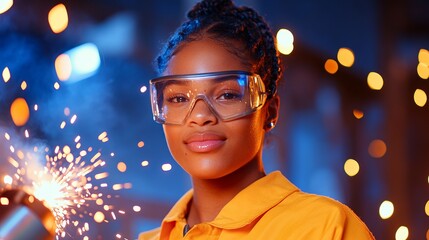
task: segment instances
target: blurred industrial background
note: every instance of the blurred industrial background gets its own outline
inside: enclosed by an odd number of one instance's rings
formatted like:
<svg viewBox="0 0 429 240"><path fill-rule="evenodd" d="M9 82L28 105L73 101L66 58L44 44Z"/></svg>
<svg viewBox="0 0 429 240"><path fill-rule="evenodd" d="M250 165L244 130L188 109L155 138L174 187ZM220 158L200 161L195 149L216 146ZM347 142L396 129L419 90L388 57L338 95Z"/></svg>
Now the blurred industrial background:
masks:
<svg viewBox="0 0 429 240"><path fill-rule="evenodd" d="M365 221L377 239L429 239L429 110L426 95L429 88L429 0L356 0L340 1L236 0L237 5L244 4L255 8L266 18L275 34L282 28L285 37L282 57L285 70L279 93L281 97L281 117L274 131L268 137L264 157L267 172L279 169L303 191L326 195L346 203ZM100 181L100 187L93 190L100 194L87 201L101 200L94 204L103 207L105 216L100 219L90 203L86 209L76 207L62 239L136 239L139 232L156 227L175 201L191 187L189 178L172 159L165 142L161 126L153 122L149 103L148 80L156 76L152 63L167 38L185 18L185 14L196 0L144 0L104 1L100 0L48 1L0 0L0 140L0 189L20 186L19 177L29 173L22 170L26 152L42 153L39 162L45 164L45 154L57 154L55 147L68 146L79 155L80 143L103 153L105 165L98 167L87 175L87 181ZM73 218L89 224L74 230Z"/></svg>

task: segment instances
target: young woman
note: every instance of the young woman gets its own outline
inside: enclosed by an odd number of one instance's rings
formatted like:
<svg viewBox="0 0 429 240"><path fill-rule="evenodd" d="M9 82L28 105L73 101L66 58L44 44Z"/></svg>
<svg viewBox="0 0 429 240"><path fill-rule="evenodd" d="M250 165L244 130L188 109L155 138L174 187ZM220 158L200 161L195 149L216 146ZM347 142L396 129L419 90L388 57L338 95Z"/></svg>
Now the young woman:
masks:
<svg viewBox="0 0 429 240"><path fill-rule="evenodd" d="M158 67L161 77L151 80L151 96L154 119L162 124L171 154L178 163L191 176L193 188L180 199L164 219L160 228L140 234L139 239L292 239L373 239L372 235L363 222L346 206L329 198L303 193L291 183L278 171L265 175L262 159L262 152L265 134L273 128L277 121L280 100L275 90L281 74L280 60L271 31L262 18L251 8L237 7L229 0L213 1L207 0L196 4L188 14L189 19L172 36L157 60Z"/></svg>

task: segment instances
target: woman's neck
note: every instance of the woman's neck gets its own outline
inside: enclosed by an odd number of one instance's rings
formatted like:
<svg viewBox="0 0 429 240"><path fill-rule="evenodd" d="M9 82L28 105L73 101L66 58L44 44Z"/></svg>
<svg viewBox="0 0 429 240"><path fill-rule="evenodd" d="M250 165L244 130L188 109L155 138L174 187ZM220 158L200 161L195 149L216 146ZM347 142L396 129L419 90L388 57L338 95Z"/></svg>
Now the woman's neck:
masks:
<svg viewBox="0 0 429 240"><path fill-rule="evenodd" d="M198 179L192 178L194 193L192 201L190 204L187 220L189 227L202 222L209 222L214 220L224 206L242 190L252 183L266 175L265 174L260 161L255 160L250 162L245 166L230 174L218 179Z"/></svg>

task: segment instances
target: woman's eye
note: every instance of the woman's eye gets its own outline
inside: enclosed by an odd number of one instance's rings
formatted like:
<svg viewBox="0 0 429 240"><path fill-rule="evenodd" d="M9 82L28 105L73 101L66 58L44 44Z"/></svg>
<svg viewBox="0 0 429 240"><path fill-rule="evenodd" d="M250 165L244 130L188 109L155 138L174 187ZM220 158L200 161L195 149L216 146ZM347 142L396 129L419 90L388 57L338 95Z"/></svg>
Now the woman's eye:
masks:
<svg viewBox="0 0 429 240"><path fill-rule="evenodd" d="M173 103L181 103L186 102L189 100L186 97L182 96L176 96L172 97L169 97L167 100L168 102Z"/></svg>
<svg viewBox="0 0 429 240"><path fill-rule="evenodd" d="M226 92L222 94L218 97L218 99L223 100L241 100L242 96L241 94L230 92Z"/></svg>

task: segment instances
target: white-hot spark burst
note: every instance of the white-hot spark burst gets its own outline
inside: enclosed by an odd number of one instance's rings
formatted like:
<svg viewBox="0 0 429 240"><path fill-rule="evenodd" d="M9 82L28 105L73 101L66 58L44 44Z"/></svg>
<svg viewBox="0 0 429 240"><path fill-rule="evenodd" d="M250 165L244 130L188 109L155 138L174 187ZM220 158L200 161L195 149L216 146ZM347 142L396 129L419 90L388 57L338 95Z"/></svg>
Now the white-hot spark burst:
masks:
<svg viewBox="0 0 429 240"><path fill-rule="evenodd" d="M69 146L55 147L51 154L48 148L42 149L34 146L33 151L26 152L11 145L10 148L11 155L8 160L10 164L14 167L15 171L11 176L7 175L2 179L5 187L0 190L20 188L43 202L53 213L56 219L57 229L57 239L75 235L69 229L75 228L78 234L86 240L85 232L89 231L90 225L87 221L95 221L96 223L107 222L116 219L116 213L123 214L123 210L115 209L115 207L108 204L112 196L103 194L101 190L108 187L107 183L102 181L108 177L108 173L100 170L105 164L100 151L95 151L90 147L81 151L80 136L75 138L76 145L74 151ZM113 190L132 187L127 183L125 184L112 184ZM40 158L45 160L45 164L40 164ZM5 134L6 140L10 141L10 136ZM118 186L123 186L118 188L113 188L113 185Z"/></svg>

